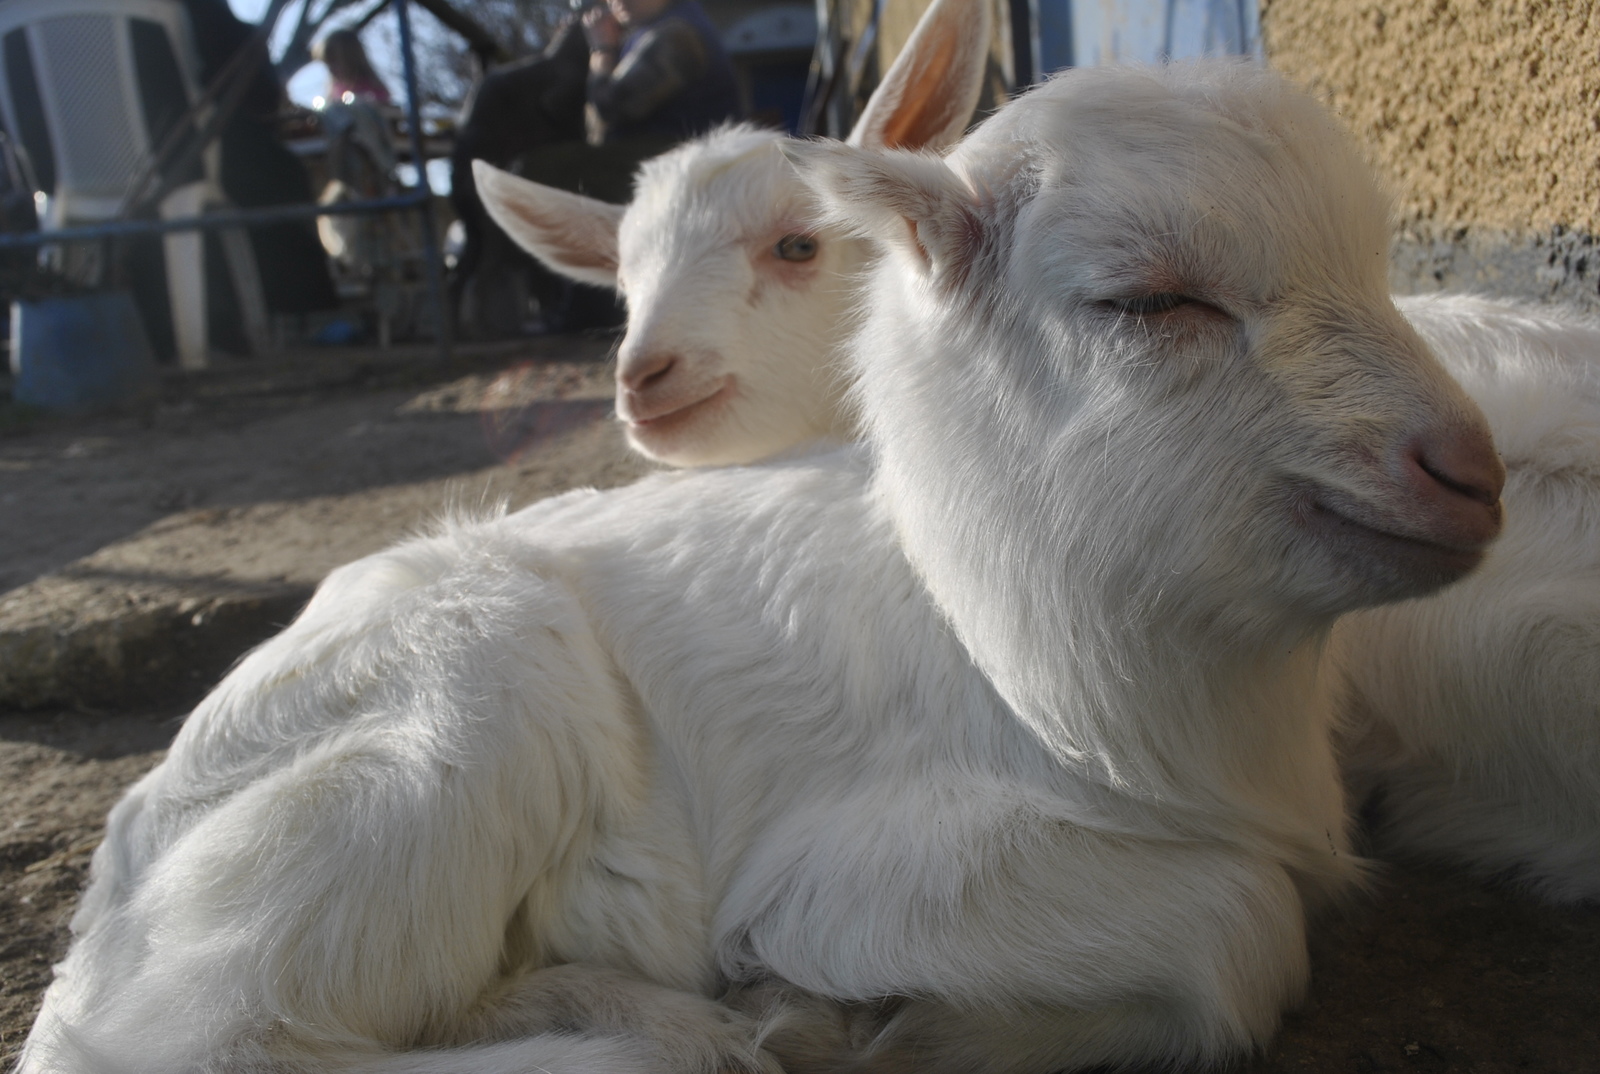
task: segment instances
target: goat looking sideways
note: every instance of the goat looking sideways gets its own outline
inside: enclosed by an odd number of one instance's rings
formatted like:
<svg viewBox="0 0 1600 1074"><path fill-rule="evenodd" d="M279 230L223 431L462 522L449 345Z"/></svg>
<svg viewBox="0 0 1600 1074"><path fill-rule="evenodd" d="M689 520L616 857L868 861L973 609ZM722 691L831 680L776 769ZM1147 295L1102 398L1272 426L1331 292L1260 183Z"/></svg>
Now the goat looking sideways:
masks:
<svg viewBox="0 0 1600 1074"><path fill-rule="evenodd" d="M814 227L815 199L781 152L788 139L776 131L737 126L713 132L643 164L632 204L624 208L528 182L478 161L474 168L485 207L505 232L553 269L583 283L621 288L628 297L629 327L618 357L616 406L630 445L648 458L678 466L752 462L814 438L847 439L855 429L842 408L838 356L856 277L866 268L868 243L836 227ZM990 45L990 5L972 0L935 0L874 92L850 136L851 144L870 148L943 149L961 136L980 97Z"/></svg>
<svg viewBox="0 0 1600 1074"><path fill-rule="evenodd" d="M767 466L660 475L612 493L579 492L405 543L335 571L295 623L249 656L190 717L166 759L115 808L64 960L24 1052L22 1070L653 1071L1022 1071L1229 1056L1263 1041L1306 982L1305 914L1357 882L1320 676L1323 644L1339 614L1432 591L1473 568L1498 530L1501 469L1482 416L1433 358L1387 296L1385 207L1358 158L1318 106L1265 71L1212 64L1150 72L1084 68L1023 96L940 159L817 145L802 170L835 221L884 243L853 360L865 445Z"/></svg>

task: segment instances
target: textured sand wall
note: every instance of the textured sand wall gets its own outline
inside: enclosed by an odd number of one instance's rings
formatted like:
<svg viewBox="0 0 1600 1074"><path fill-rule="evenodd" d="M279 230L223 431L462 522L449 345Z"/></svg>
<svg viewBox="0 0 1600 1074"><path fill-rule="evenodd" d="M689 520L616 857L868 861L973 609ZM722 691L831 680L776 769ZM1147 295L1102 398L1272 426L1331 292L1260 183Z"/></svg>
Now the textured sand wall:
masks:
<svg viewBox="0 0 1600 1074"><path fill-rule="evenodd" d="M1600 12L1592 0L1398 0L1368 4L1347 0L1262 0L1263 34L1268 61L1330 102L1365 145L1396 195L1403 237L1396 250L1398 286L1460 286L1598 305L1597 266L1590 265L1594 234L1600 231Z"/></svg>

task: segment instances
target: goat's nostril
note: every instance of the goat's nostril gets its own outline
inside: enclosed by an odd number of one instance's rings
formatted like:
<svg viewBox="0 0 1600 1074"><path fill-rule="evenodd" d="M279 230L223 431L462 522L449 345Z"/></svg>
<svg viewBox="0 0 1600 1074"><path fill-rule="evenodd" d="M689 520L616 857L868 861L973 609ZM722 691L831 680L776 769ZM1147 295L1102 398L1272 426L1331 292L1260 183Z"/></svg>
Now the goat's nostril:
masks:
<svg viewBox="0 0 1600 1074"><path fill-rule="evenodd" d="M658 384L670 374L676 363L676 356L669 354L655 354L636 361L625 363L623 368L619 373L619 379L626 388L636 391L644 391Z"/></svg>
<svg viewBox="0 0 1600 1074"><path fill-rule="evenodd" d="M643 378L640 384L640 388L649 388L663 380L671 372L675 365L675 360L669 359L666 363Z"/></svg>
<svg viewBox="0 0 1600 1074"><path fill-rule="evenodd" d="M1457 493L1487 505L1493 505L1499 498L1497 487L1486 480L1461 477L1436 467L1424 458L1420 463L1423 470L1436 481Z"/></svg>
<svg viewBox="0 0 1600 1074"><path fill-rule="evenodd" d="M1414 463L1435 482L1457 494L1488 506L1494 506L1499 500L1506 476L1504 465L1486 437L1459 435L1441 438L1428 443L1414 445L1412 455Z"/></svg>

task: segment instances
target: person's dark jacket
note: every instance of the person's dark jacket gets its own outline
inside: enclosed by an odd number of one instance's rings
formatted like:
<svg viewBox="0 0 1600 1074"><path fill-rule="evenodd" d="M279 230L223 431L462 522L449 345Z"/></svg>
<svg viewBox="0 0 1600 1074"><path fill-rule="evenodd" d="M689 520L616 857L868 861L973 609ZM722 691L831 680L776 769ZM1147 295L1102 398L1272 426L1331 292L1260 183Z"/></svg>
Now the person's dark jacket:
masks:
<svg viewBox="0 0 1600 1074"><path fill-rule="evenodd" d="M687 138L703 133L719 123L738 116L738 94L733 67L716 29L696 0L679 0L649 22L632 29L610 74L590 74L588 92L591 120L590 140L601 144L643 137Z"/></svg>
<svg viewBox="0 0 1600 1074"><path fill-rule="evenodd" d="M222 188L229 200L242 209L311 202L315 199L303 164L277 139L275 118L285 96L270 61L263 55L239 108L220 135ZM289 314L336 307L338 301L321 244L313 226L296 221L254 227L249 229L268 309ZM236 18L225 0L184 0L200 61L201 85L208 85L252 35L255 27Z"/></svg>

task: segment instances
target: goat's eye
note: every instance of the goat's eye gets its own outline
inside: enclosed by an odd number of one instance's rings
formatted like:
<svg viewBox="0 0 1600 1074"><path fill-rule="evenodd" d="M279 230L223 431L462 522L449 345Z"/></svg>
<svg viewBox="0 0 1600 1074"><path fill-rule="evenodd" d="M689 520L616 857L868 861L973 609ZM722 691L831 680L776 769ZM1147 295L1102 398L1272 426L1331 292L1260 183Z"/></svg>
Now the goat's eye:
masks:
<svg viewBox="0 0 1600 1074"><path fill-rule="evenodd" d="M1198 300L1182 293L1159 293L1128 298L1108 299L1101 304L1120 313L1136 316L1146 316L1166 312L1182 306L1198 304Z"/></svg>
<svg viewBox="0 0 1600 1074"><path fill-rule="evenodd" d="M818 251L818 243L813 237L797 234L788 234L778 240L773 249L773 253L778 259L795 262L801 262L813 259Z"/></svg>

